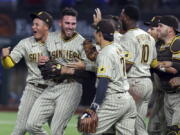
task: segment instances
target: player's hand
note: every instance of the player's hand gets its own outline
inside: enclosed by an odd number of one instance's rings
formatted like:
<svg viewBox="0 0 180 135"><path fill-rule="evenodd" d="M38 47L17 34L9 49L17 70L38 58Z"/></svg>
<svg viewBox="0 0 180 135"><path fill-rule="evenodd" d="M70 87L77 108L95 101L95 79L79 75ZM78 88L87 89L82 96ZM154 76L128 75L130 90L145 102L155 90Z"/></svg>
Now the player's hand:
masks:
<svg viewBox="0 0 180 135"><path fill-rule="evenodd" d="M170 61L161 61L160 64L161 66L167 68L172 66L172 62Z"/></svg>
<svg viewBox="0 0 180 135"><path fill-rule="evenodd" d="M97 25L99 21L100 22L102 19L102 17L101 12L99 8L96 8L95 10L95 14L93 14L93 25Z"/></svg>
<svg viewBox="0 0 180 135"><path fill-rule="evenodd" d="M180 77L176 77L172 78L169 82L169 84L173 87L180 86Z"/></svg>
<svg viewBox="0 0 180 135"><path fill-rule="evenodd" d="M85 68L85 64L82 60L78 59L74 59L77 61L70 63L69 63L65 66L79 70L84 70Z"/></svg>
<svg viewBox="0 0 180 135"><path fill-rule="evenodd" d="M48 60L49 62L49 57L47 56L40 56L38 60L38 65L44 65Z"/></svg>
<svg viewBox="0 0 180 135"><path fill-rule="evenodd" d="M171 67L167 67L169 68L165 68L165 71L169 73L176 74L178 72L175 68Z"/></svg>
<svg viewBox="0 0 180 135"><path fill-rule="evenodd" d="M63 74L74 75L75 71L75 69L74 68L70 68L66 66L62 66L61 70L61 74Z"/></svg>
<svg viewBox="0 0 180 135"><path fill-rule="evenodd" d="M8 47L6 48L2 48L2 56L3 58L9 56L10 52L10 48L12 47Z"/></svg>

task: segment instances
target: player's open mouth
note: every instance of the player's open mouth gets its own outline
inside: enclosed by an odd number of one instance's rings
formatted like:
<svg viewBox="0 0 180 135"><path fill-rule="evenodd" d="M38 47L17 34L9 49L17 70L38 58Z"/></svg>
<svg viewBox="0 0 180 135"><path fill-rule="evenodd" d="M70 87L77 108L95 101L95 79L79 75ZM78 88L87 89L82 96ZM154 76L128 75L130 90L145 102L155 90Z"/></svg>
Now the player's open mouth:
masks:
<svg viewBox="0 0 180 135"><path fill-rule="evenodd" d="M66 32L69 34L73 33L72 32L72 30L67 30Z"/></svg>
<svg viewBox="0 0 180 135"><path fill-rule="evenodd" d="M37 32L38 31L33 31L33 34L36 34Z"/></svg>

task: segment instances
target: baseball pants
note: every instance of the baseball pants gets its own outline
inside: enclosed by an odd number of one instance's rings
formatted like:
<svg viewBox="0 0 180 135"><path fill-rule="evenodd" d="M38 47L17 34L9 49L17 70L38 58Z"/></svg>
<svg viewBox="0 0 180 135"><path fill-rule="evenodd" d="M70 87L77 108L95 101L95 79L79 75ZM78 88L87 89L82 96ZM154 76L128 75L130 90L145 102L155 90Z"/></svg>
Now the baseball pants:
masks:
<svg viewBox="0 0 180 135"><path fill-rule="evenodd" d="M164 109L164 92L162 88L161 83L159 76L155 73L152 73L153 81L153 94L151 96L151 101L153 104L151 109L150 107L150 112L151 112L148 124L148 131L149 135L165 135L166 131L166 123Z"/></svg>
<svg viewBox="0 0 180 135"><path fill-rule="evenodd" d="M149 120L148 127L148 131L149 135L161 135L161 134L165 135L166 131L166 123L164 109L164 93L160 92L161 93L157 92L157 96L156 94L154 101L155 99L155 102L152 108L152 112L151 116Z"/></svg>
<svg viewBox="0 0 180 135"><path fill-rule="evenodd" d="M27 83L27 84L24 91L20 102L19 109L17 114L16 125L11 135L25 135L25 134L27 130L26 131L26 126L27 120L33 105L36 100L44 90L44 89L39 88L31 84Z"/></svg>
<svg viewBox="0 0 180 135"><path fill-rule="evenodd" d="M135 103L131 95L127 92L123 93L115 94L108 95L107 93L105 100L98 110L97 113L99 119L98 124L98 126L95 134L97 135L107 132L112 129L115 133L117 135L134 135L135 130L134 128L136 116L137 115ZM90 134L93 135L95 135L94 134Z"/></svg>
<svg viewBox="0 0 180 135"><path fill-rule="evenodd" d="M136 102L137 112L138 113L136 118L135 127L135 135L148 135L146 128L145 120L147 113L148 106L151 96L153 88L152 82L150 78L146 77L147 78L128 78L128 81L130 85L129 93L131 94L135 101Z"/></svg>
<svg viewBox="0 0 180 135"><path fill-rule="evenodd" d="M169 94L165 93L164 100L164 107L165 115L167 123L167 126L178 125L180 125L180 92L177 93L171 94Z"/></svg>
<svg viewBox="0 0 180 135"><path fill-rule="evenodd" d="M36 101L30 113L27 123L27 128L32 134L37 135L47 135L46 133L42 133L43 129L42 130L42 125L46 123L49 118L49 117L54 116L52 117L51 126L51 131L52 135L63 135L68 122L77 108L81 98L82 92L82 87L80 83L74 82L70 82L72 83L61 83L52 87L52 88L45 91L44 91Z"/></svg>

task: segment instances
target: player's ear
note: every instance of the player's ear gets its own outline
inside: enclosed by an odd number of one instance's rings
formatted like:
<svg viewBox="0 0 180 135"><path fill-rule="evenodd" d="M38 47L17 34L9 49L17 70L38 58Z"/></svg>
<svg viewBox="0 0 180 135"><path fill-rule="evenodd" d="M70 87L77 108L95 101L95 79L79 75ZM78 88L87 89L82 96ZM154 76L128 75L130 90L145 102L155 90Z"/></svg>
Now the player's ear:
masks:
<svg viewBox="0 0 180 135"><path fill-rule="evenodd" d="M47 31L50 29L48 25L46 25L45 28Z"/></svg>
<svg viewBox="0 0 180 135"><path fill-rule="evenodd" d="M104 37L103 36L102 32L100 32L98 33L100 38Z"/></svg>
<svg viewBox="0 0 180 135"><path fill-rule="evenodd" d="M58 23L61 28L62 25L62 19L59 19Z"/></svg>

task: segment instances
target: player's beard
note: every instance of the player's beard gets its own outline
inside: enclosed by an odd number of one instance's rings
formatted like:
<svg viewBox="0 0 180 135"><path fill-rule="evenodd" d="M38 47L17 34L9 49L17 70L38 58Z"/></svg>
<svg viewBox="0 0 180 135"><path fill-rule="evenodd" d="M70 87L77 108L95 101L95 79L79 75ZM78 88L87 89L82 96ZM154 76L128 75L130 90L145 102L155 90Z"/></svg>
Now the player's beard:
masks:
<svg viewBox="0 0 180 135"><path fill-rule="evenodd" d="M158 32L158 39L163 40L164 40L168 37L167 36L168 31L166 30L163 32Z"/></svg>
<svg viewBox="0 0 180 135"><path fill-rule="evenodd" d="M123 19L122 22L122 27L123 31L127 31L127 25L125 21Z"/></svg>
<svg viewBox="0 0 180 135"><path fill-rule="evenodd" d="M64 39L68 40L68 39L72 38L75 33L75 30L70 29L64 30L66 29L62 29L62 34L63 32Z"/></svg>

